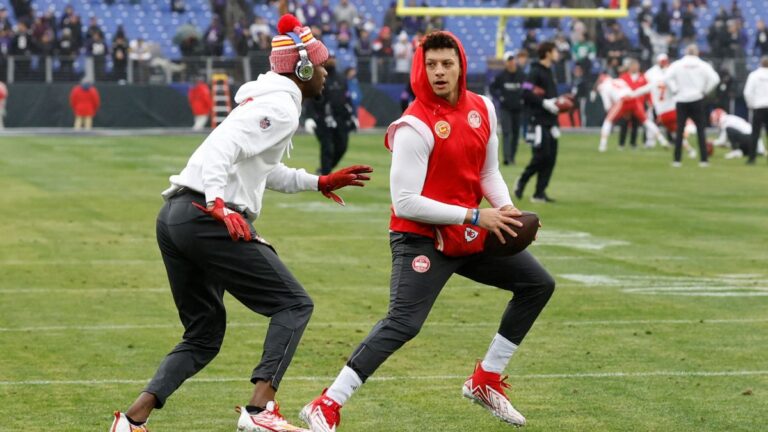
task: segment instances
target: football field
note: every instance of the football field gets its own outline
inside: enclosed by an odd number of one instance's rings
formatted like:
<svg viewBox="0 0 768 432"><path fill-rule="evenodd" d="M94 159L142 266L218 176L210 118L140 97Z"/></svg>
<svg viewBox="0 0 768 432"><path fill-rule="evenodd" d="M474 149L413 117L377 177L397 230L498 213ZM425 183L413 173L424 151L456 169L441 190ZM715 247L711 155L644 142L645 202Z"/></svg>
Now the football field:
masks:
<svg viewBox="0 0 768 432"><path fill-rule="evenodd" d="M720 148L706 170L688 158L681 169L670 168L671 152L664 149L618 151L613 141L607 154L597 153L597 135L566 133L561 140L558 163L549 192L556 204L531 204L532 182L517 207L539 213L544 226L531 250L557 279L555 294L508 367L511 402L528 418L527 431L759 431L768 425L768 168L764 158L751 168L739 160L724 160ZM0 137L0 187L3 197L0 225L0 431L107 431L113 410L126 409L182 334L155 239L154 222L169 175L179 172L203 136L89 136L7 137ZM389 296L389 156L379 135L353 136L343 164L366 163L375 167L372 181L364 189L343 189L344 209L314 191L289 196L268 191L256 230L269 241L315 301L315 312L278 395L283 414L298 425L298 410L330 383L353 349L385 313ZM512 429L461 397L461 385L488 346L511 294L455 276L444 290L420 335L395 354L342 410L341 431L503 431ZM259 358L267 322L227 296L228 333L218 358L185 385L149 420L150 431L234 431L237 417L232 408L247 403L252 387L248 379ZM314 137L298 136L286 165L316 170L319 149ZM523 165L501 167L510 186ZM531 150L521 143L519 162L527 163Z"/></svg>

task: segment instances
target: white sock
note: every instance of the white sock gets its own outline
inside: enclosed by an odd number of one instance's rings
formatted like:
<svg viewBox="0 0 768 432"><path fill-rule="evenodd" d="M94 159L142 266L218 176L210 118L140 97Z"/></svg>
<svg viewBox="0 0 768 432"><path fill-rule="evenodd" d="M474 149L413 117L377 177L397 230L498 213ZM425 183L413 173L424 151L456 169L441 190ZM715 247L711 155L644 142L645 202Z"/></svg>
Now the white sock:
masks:
<svg viewBox="0 0 768 432"><path fill-rule="evenodd" d="M766 153L766 149L762 139L760 139L758 140L757 149L757 153L763 154Z"/></svg>
<svg viewBox="0 0 768 432"><path fill-rule="evenodd" d="M348 366L344 366L336 379L326 392L326 396L332 399L343 406L346 402L358 388L362 385L362 381L355 371Z"/></svg>
<svg viewBox="0 0 768 432"><path fill-rule="evenodd" d="M501 374L503 372L512 356L518 347L518 346L497 333L491 343L486 355L481 364L484 371Z"/></svg>
<svg viewBox="0 0 768 432"><path fill-rule="evenodd" d="M600 143L600 147L604 148L607 147L607 142L610 135L611 131L613 125L611 121L605 120L602 126L601 133Z"/></svg>

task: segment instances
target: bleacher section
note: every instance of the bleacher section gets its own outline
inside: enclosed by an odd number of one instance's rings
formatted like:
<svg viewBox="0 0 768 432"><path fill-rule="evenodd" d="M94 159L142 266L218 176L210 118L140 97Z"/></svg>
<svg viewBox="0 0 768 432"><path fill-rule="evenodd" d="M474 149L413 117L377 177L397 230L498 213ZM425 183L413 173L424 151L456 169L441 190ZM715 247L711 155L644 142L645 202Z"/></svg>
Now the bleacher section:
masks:
<svg viewBox="0 0 768 432"><path fill-rule="evenodd" d="M85 27L90 16L96 16L108 39L111 40L117 26L122 23L129 39L143 38L157 43L166 57L173 59L180 58L179 48L172 41L178 25L190 22L204 32L211 20L212 14L209 0L187 0L186 13L171 12L168 0L115 0L111 5L99 0L37 0L32 2L39 14L52 7L59 17L66 5L71 4L82 18ZM495 55L495 41L498 19L494 17L445 17L446 28L459 36L465 44L469 61L469 74L485 73L487 60ZM758 17L768 18L768 11L759 0L737 0L745 19L744 25L748 39L747 54L752 56L756 21ZM732 0L709 0L707 10L698 9L697 40L706 51L706 36L717 12L722 7L730 11ZM362 19L371 18L379 27L391 0L364 0L355 2ZM508 4L506 0L427 0L426 5L438 7L452 6L467 7L497 7ZM522 18L509 18L506 31L505 49L519 48L526 36ZM326 35L324 41L336 54L341 66L355 65L353 49L338 49L334 35ZM632 9L629 18L619 21L630 40L636 45L638 37L637 9ZM252 9L255 14L266 18L269 23L276 23L278 12L275 4L255 4ZM558 29L546 27L538 30L539 40L552 38ZM559 27L569 34L570 18L562 18ZM225 55L233 55L231 44L225 43ZM681 24L673 22L673 31L679 32ZM653 0L655 13L662 0ZM11 11L9 0L0 0ZM337 0L331 0L331 8L335 6ZM749 65L754 65L754 58Z"/></svg>

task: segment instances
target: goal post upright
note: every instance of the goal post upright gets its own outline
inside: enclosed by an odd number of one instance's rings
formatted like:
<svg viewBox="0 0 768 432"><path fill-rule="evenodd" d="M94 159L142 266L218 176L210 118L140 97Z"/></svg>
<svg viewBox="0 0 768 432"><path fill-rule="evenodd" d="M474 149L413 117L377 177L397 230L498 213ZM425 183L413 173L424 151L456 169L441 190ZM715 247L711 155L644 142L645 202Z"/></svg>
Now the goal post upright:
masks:
<svg viewBox="0 0 768 432"><path fill-rule="evenodd" d="M396 7L397 15L404 16L492 16L499 17L496 42L496 57L501 60L504 50L504 35L509 17L561 17L584 18L623 18L629 15L628 0L620 0L618 9L592 8L509 8L471 7L411 7L406 5L404 0L397 0Z"/></svg>

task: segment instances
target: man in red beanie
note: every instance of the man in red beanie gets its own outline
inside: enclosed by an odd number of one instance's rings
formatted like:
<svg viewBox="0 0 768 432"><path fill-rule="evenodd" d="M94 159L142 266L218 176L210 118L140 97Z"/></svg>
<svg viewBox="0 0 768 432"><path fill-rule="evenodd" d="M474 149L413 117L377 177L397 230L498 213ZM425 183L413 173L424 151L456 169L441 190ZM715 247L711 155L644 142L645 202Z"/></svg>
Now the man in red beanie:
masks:
<svg viewBox="0 0 768 432"><path fill-rule="evenodd" d="M73 111L75 118L74 125L74 129L79 130L79 129L92 130L93 119L99 109L101 101L99 93L95 87L93 87L90 81L83 80L83 82L72 89L70 93L70 105Z"/></svg>
<svg viewBox="0 0 768 432"><path fill-rule="evenodd" d="M515 236L508 224L521 225L514 217L522 213L514 207L498 165L497 119L492 101L467 90L466 81L467 62L461 42L449 32L434 32L427 35L414 55L411 83L416 98L403 115L388 127L384 145L392 152L390 183L393 210L389 227L392 264L389 308L385 318L377 323L366 338L354 351L332 385L302 409L300 416L314 432L335 432L340 420L340 409L357 389L397 350L418 334L440 292L451 276L456 273L479 283L514 292L484 359L475 365L474 373L464 382L463 395L488 409L493 415L510 424L523 426L525 419L511 404L503 389L509 387L500 375L554 291L554 280L527 250L511 256L494 256L472 248L481 228L504 242L502 232ZM443 246L449 243L464 245L450 254ZM492 207L478 209L484 197Z"/></svg>
<svg viewBox="0 0 768 432"><path fill-rule="evenodd" d="M257 234L252 223L260 214L265 188L282 192L317 191L339 203L344 201L332 191L347 186L363 186L372 169L359 164L319 177L300 169L289 168L280 161L292 148L291 138L298 128L303 99L317 97L322 91L326 74L323 64L328 57L328 49L291 15L285 15L278 24L279 34L272 40L271 71L240 87L235 97L238 105L195 151L180 174L170 176L171 187L161 194L166 201L157 219L157 238L184 331L183 339L163 360L153 378L126 413L116 412L110 432L145 432L147 419L154 408L161 408L182 383L206 366L219 352L225 333L226 317L223 299L225 290L252 311L270 318L261 359L249 378L255 387L251 399L240 411L237 427L239 431L277 432L303 430L289 424L281 414L275 400L275 394L295 352L313 310L313 302L304 289L278 257L271 245Z"/></svg>

